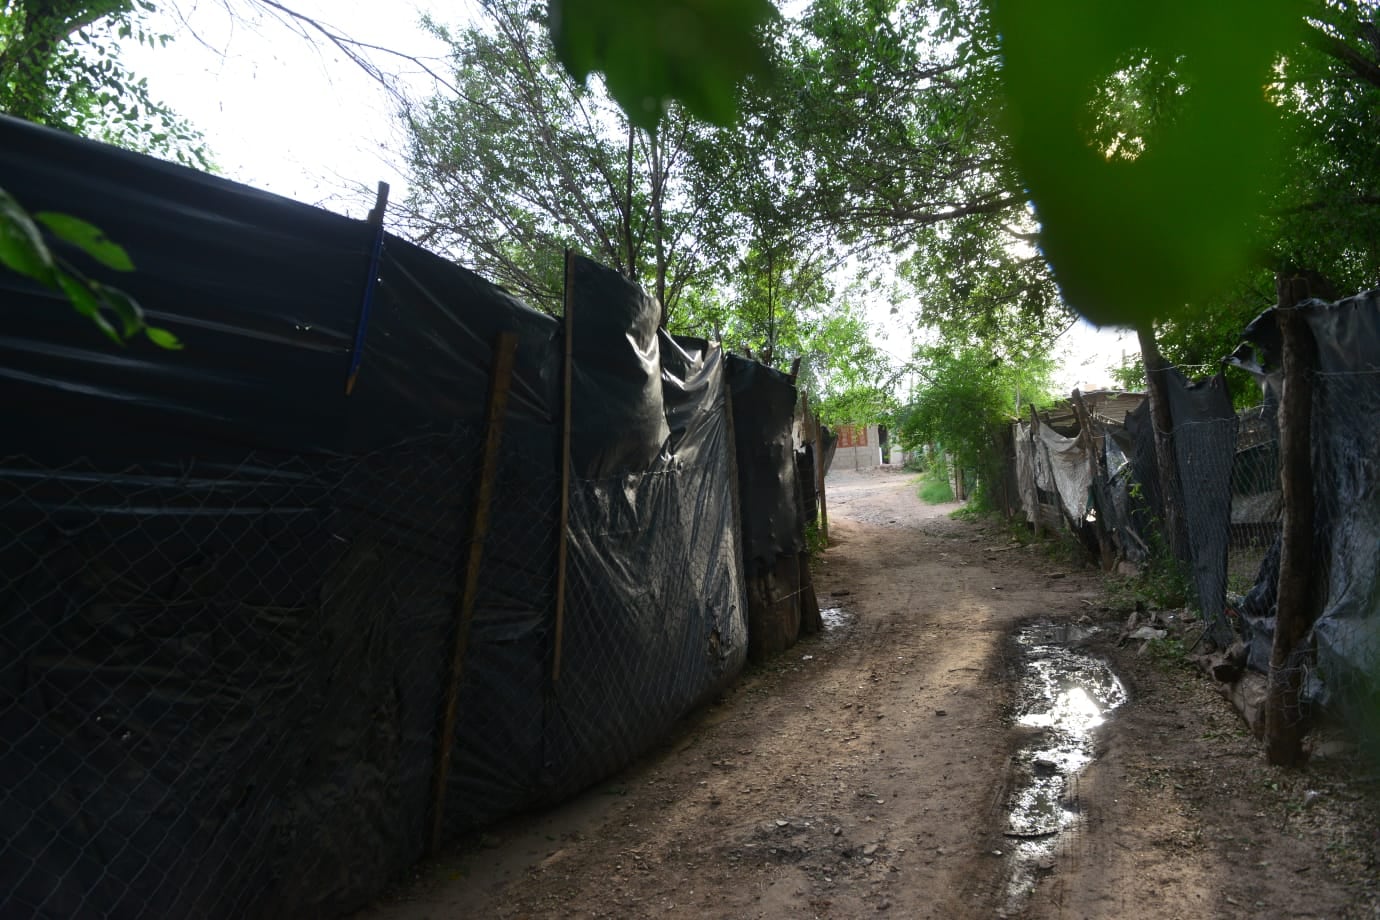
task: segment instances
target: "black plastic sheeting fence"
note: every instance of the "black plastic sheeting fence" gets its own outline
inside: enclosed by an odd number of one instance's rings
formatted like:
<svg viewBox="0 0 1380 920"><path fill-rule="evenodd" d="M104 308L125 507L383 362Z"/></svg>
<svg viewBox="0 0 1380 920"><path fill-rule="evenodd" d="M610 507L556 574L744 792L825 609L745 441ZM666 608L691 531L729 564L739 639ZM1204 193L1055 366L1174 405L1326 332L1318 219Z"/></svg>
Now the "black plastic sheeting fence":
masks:
<svg viewBox="0 0 1380 920"><path fill-rule="evenodd" d="M1230 628L1225 613L1226 575L1232 501L1231 478L1236 440L1236 417L1224 377L1219 376L1193 383L1173 368L1166 373L1173 430L1170 437L1186 533L1182 543L1185 565L1200 611L1220 641L1230 640ZM1165 498L1156 461L1153 420L1148 399L1126 414L1123 426L1095 419L1091 442L1102 456L1093 458L1097 474L1089 477L1087 496L1058 496L1062 505L1088 503L1096 512L1092 521L1064 519L1076 534L1089 526L1102 529L1111 539L1119 558L1143 565L1157 552L1167 552ZM1090 466L1084 445L1073 438L1058 436L1074 467ZM1056 479L1042 486L1059 492L1060 484Z"/></svg>
<svg viewBox="0 0 1380 920"><path fill-rule="evenodd" d="M743 561L799 547L798 499L788 442L795 392L762 367L725 359L717 347L657 331L655 303L613 273L580 259L572 264L572 426L568 577L559 680L554 674L562 326L472 274L390 235L372 277L373 227L170 164L0 118L0 181L28 210L67 212L94 223L128 250L137 271L119 276L62 253L95 276L126 289L186 346L173 353L140 341L117 349L59 297L6 272L0 278L7 311L0 347L0 672L0 916L333 916L362 905L424 852L430 821L430 786L477 476L492 347L500 331L516 332L518 344L475 614L464 664L444 820L447 834L568 795L627 763L681 715L733 677L746 657ZM729 484L737 474L745 509L739 522ZM344 388L356 360L361 368L352 396Z"/></svg>
<svg viewBox="0 0 1380 920"><path fill-rule="evenodd" d="M1298 305L1316 344L1311 430L1314 514L1313 558L1325 596L1308 640L1317 655L1305 691L1320 702L1335 704L1373 725L1380 697L1380 519L1380 369L1380 289L1331 303L1314 300ZM1279 564L1278 540L1261 565L1258 581L1241 606L1250 641L1252 667L1268 667ZM1235 364L1257 375L1277 403L1282 382L1280 337L1276 309L1261 314L1244 333L1245 346L1232 357Z"/></svg>
<svg viewBox="0 0 1380 920"><path fill-rule="evenodd" d="M1373 721L1380 705L1380 511L1380 325L1380 291L1372 291L1334 303L1311 301L1299 306L1316 343L1312 417L1314 529L1312 554L1325 599L1308 641L1316 652L1303 687L1311 700L1353 711ZM1184 532L1182 561L1211 639L1222 649L1240 639L1246 646L1246 664L1254 670L1269 671L1279 570L1280 501L1276 409L1282 384L1277 310L1266 311L1242 334L1246 343L1230 361L1256 375L1265 389L1263 406L1242 415L1235 412L1222 374L1193 383L1176 370L1167 371L1172 446ZM1102 444L1099 472L1089 488L1096 524L1113 538L1118 558L1140 563L1171 545L1164 533L1166 499L1156 463L1153 421L1148 400L1126 415L1124 426L1095 420L1094 441ZM1253 586L1240 598L1229 595L1229 559L1234 553L1250 565ZM1032 469L1019 479L1026 494L1045 487ZM1026 510L1037 507L1036 495L1025 495ZM1060 436L1063 448L1078 449L1071 438Z"/></svg>
<svg viewBox="0 0 1380 920"><path fill-rule="evenodd" d="M787 375L738 356L728 356L728 376L732 390L737 461L740 472L740 500L743 506L744 555L750 577L773 565L779 556L798 554L804 547L802 509L799 499L786 503L776 498L785 488L797 493L794 439L790 428L774 423L775 419L794 417L795 389Z"/></svg>

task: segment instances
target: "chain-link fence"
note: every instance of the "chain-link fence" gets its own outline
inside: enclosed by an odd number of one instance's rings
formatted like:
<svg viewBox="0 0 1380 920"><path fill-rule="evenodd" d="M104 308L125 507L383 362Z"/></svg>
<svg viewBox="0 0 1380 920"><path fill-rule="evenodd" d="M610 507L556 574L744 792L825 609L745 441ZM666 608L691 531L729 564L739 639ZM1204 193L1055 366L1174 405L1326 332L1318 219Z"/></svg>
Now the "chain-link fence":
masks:
<svg viewBox="0 0 1380 920"><path fill-rule="evenodd" d="M233 467L104 466L80 461L52 470L21 456L3 461L0 548L3 612L0 712L0 805L8 830L0 849L0 916L261 916L275 903L316 904L322 896L346 900L377 886L420 849L425 787L435 732L436 693L473 466L473 433L459 431L351 460L249 456Z"/></svg>
<svg viewBox="0 0 1380 920"><path fill-rule="evenodd" d="M1231 526L1226 568L1226 587L1229 597L1243 596L1252 589L1259 579L1262 564L1279 536L1282 511L1282 499L1279 477L1279 445L1272 407L1263 405L1239 413L1236 446L1231 467Z"/></svg>
<svg viewBox="0 0 1380 920"><path fill-rule="evenodd" d="M17 274L0 272L10 331L0 344L8 411L0 441L0 917L285 917L337 915L360 906L439 840L502 815L559 798L621 766L736 673L747 657L749 530L770 562L804 546L791 439L795 380L750 362L780 401L732 400L721 347L660 330L661 306L616 272L568 255L563 320L537 313L469 271L380 230L382 194L370 223L351 220L161 162L2 118L0 160L30 209L82 214L129 248L140 269L113 279L185 345L177 353L134 342L117 356L87 318L54 306L52 293Z"/></svg>
<svg viewBox="0 0 1380 920"><path fill-rule="evenodd" d="M0 693L0 805L8 829L0 848L0 916L231 917L336 913L368 898L427 850L432 815L440 705L448 680L460 681L443 820L447 836L520 809L563 798L625 764L688 708L734 675L747 650L738 525L727 486L731 476L721 404L715 441L694 465L571 483L569 573L562 639L553 623L559 499L549 432L512 432L501 452L466 653L458 674L450 667L480 463L481 432L465 428L347 460L249 456L233 468L67 465L55 471L22 456L0 462L0 587L4 601Z"/></svg>
<svg viewBox="0 0 1380 920"><path fill-rule="evenodd" d="M1117 559L1153 566L1169 565L1176 545L1193 607L1200 613L1212 648L1245 647L1241 663L1260 673L1271 673L1280 587L1281 539L1286 512L1281 480L1281 447L1275 377L1264 405L1234 413L1221 376L1194 383L1172 373L1167 385L1173 431L1157 432L1147 403L1128 414L1124 426L1104 419L1094 421L1095 472L1087 492L1094 511L1087 520L1109 534ZM1312 390L1311 431L1306 448L1313 459L1312 482L1297 484L1313 501L1312 537L1304 557L1309 580L1308 640L1292 650L1282 670L1282 683L1301 688L1301 700L1288 704L1289 719L1306 720L1312 705L1323 704L1345 714L1357 726L1359 737L1380 748L1380 551L1380 440L1374 436L1374 421L1380 418L1380 370L1324 370L1310 373ZM1057 476L1030 427L1016 423L1014 472L1027 516L1041 521L1047 492L1069 507L1063 525L1072 529L1085 488L1072 473ZM1070 471L1082 468L1084 450L1074 437L1051 432L1045 424L1044 440L1067 454ZM1172 457L1176 482L1172 490L1163 486L1155 454L1157 433ZM1324 340L1319 346L1335 365L1352 361L1346 349ZM1165 501L1176 502L1180 538L1172 540L1168 528L1175 518Z"/></svg>
<svg viewBox="0 0 1380 920"><path fill-rule="evenodd" d="M1340 372L1323 370L1313 375L1314 557L1316 564L1312 580L1319 597L1312 637L1314 674L1304 682L1305 690L1329 703L1355 726L1363 743L1380 755L1380 441L1375 426L1380 417L1380 369Z"/></svg>

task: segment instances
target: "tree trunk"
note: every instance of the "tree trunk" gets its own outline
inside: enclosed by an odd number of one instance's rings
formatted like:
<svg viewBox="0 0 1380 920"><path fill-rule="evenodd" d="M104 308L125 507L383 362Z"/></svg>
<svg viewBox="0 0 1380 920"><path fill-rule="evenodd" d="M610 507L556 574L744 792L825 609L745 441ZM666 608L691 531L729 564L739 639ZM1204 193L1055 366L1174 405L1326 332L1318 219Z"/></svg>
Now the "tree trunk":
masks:
<svg viewBox="0 0 1380 920"><path fill-rule="evenodd" d="M1163 524L1167 545L1174 560L1184 562L1188 560L1186 533L1183 522L1180 484L1178 478L1172 443L1173 423L1168 397L1168 366L1159 353L1153 327L1144 327L1137 330L1146 376L1154 434L1155 456L1164 516Z"/></svg>
<svg viewBox="0 0 1380 920"><path fill-rule="evenodd" d="M633 229L634 165L635 128L629 121L627 142L625 195L623 205L623 224L622 229L626 253L627 275L631 281L636 281L636 250Z"/></svg>
<svg viewBox="0 0 1380 920"><path fill-rule="evenodd" d="M1300 278L1278 278L1278 319L1282 344L1283 382L1279 408L1280 468L1283 514L1277 596L1277 612L1265 712L1266 755L1271 764L1293 766L1302 760L1302 738L1306 728L1300 704L1305 636L1314 621L1321 598L1315 588L1313 474L1311 460L1311 418L1315 345L1310 330L1295 305L1308 297L1308 283Z"/></svg>
<svg viewBox="0 0 1380 920"><path fill-rule="evenodd" d="M665 183L663 155L658 128L652 128L650 134L650 144L652 163L652 208L656 263L655 293L661 309L660 326L665 327L668 320L668 309L666 301L666 285L667 263L665 251L665 234L663 208L663 202Z"/></svg>

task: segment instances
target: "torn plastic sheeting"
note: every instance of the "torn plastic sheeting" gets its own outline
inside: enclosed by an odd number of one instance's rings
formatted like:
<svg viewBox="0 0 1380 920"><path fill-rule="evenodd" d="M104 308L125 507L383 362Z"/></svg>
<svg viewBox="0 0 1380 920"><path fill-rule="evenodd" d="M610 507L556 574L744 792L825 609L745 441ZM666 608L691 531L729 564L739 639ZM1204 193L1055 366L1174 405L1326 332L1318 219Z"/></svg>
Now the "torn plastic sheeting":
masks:
<svg viewBox="0 0 1380 920"><path fill-rule="evenodd" d="M667 726L736 675L746 658L746 612L731 491L723 487L730 475L723 355L719 348L697 339L676 339L656 329L660 305L609 269L571 257L572 340L585 365L573 378L572 413L609 419L609 424L582 425L573 430L569 567L561 678L552 686L543 772L545 800L557 800L620 768L661 736ZM621 406L636 422L621 427L608 408Z"/></svg>
<svg viewBox="0 0 1380 920"><path fill-rule="evenodd" d="M1032 523L1038 522L1038 495L1036 491L1034 463L1034 452L1029 424L1016 421L1013 441L1014 445L1018 490L1022 508L1028 521Z"/></svg>
<svg viewBox="0 0 1380 920"><path fill-rule="evenodd" d="M1071 523L1081 526L1088 509L1088 497L1091 480L1087 454L1077 439L1065 437L1049 426L1043 424L1038 427L1034 469L1036 486L1059 495L1061 506Z"/></svg>
<svg viewBox="0 0 1380 920"><path fill-rule="evenodd" d="M1123 426L1106 426L1104 442L1108 479L1104 486L1112 510L1105 525L1113 534L1123 558L1133 563L1143 563L1150 557L1149 542L1146 535L1147 517L1143 500L1139 501L1132 494L1135 466L1127 451L1135 451L1135 442Z"/></svg>

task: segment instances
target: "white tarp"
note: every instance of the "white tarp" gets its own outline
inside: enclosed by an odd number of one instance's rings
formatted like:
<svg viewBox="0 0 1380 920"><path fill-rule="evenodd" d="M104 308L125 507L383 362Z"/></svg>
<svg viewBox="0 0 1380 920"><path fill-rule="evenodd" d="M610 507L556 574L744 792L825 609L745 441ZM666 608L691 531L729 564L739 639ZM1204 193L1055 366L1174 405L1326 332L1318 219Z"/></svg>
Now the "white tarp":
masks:
<svg viewBox="0 0 1380 920"><path fill-rule="evenodd" d="M1023 422L1016 422L1014 429L1014 440L1017 484L1021 505L1028 521L1033 523L1038 520L1038 497L1035 484L1034 461L1030 431L1030 426Z"/></svg>
<svg viewBox="0 0 1380 920"><path fill-rule="evenodd" d="M1035 481L1039 488L1058 494L1063 510L1072 522L1083 522L1089 507L1089 494L1091 486L1091 473L1087 454L1078 439L1064 437L1047 425L1041 425L1037 433L1035 465Z"/></svg>

